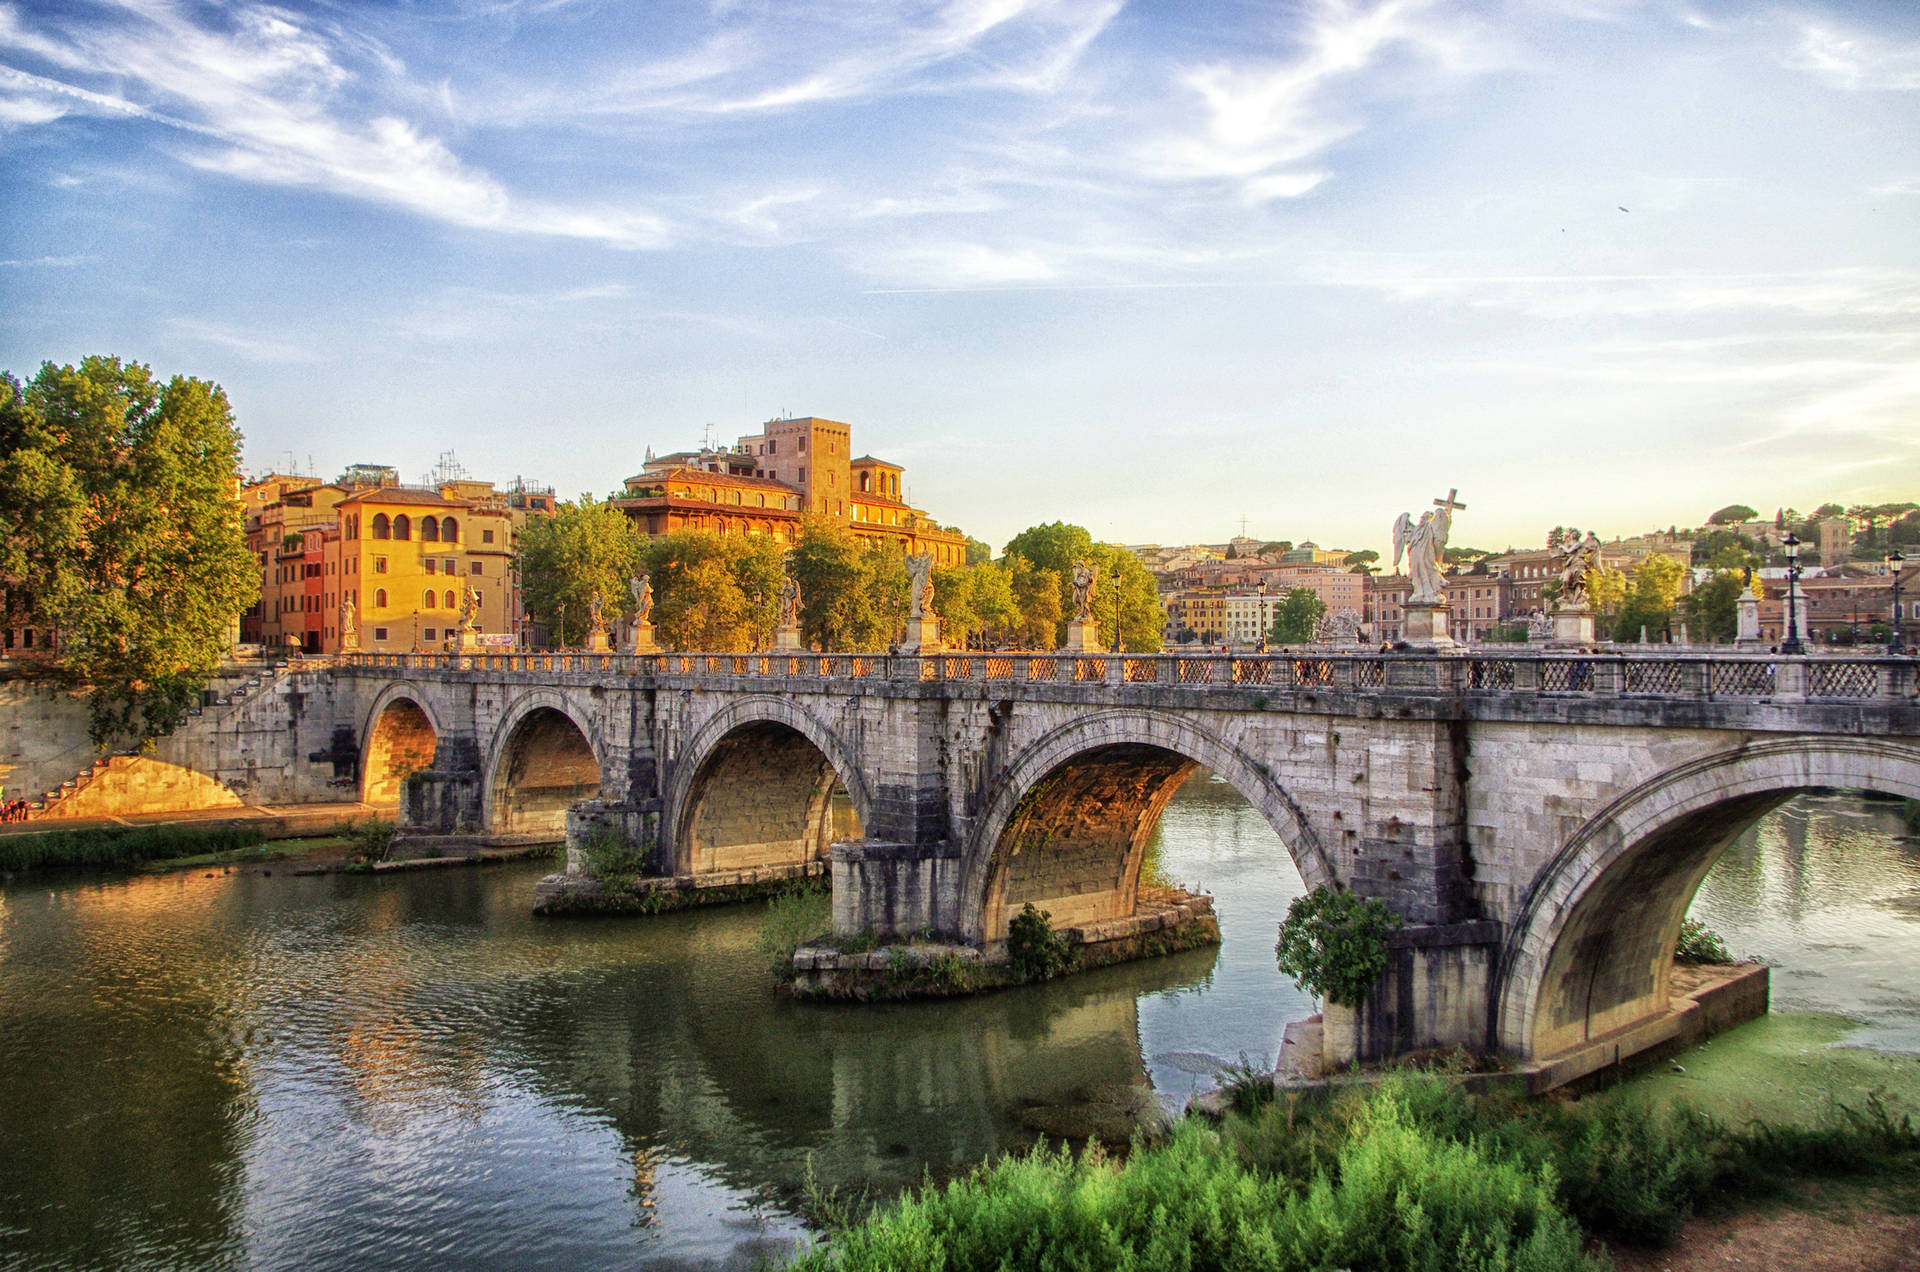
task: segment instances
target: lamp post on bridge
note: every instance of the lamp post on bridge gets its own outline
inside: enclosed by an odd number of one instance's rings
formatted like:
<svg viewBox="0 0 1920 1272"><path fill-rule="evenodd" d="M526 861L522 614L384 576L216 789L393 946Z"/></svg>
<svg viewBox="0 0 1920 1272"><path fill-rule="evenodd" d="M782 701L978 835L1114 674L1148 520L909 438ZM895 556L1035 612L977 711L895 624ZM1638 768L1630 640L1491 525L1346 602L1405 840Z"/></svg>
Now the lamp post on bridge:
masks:
<svg viewBox="0 0 1920 1272"><path fill-rule="evenodd" d="M1804 651L1799 635L1796 604L1797 584L1801 573L1798 558L1801 540L1790 530L1783 542L1787 560L1788 589L1787 594L1787 631L1780 645L1780 653L1790 655L1801 655Z"/></svg>
<svg viewBox="0 0 1920 1272"><path fill-rule="evenodd" d="M1905 557L1896 546L1888 552L1887 561L1892 575L1892 614L1891 637L1888 649L1889 654L1904 654L1902 615L1900 599L1900 588Z"/></svg>

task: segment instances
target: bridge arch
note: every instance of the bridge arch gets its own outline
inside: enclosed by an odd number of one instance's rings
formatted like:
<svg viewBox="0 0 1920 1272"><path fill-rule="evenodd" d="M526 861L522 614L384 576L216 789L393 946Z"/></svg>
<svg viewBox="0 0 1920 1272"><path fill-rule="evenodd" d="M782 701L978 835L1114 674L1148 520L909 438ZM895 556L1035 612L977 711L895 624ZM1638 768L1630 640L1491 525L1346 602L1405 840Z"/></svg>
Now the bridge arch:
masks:
<svg viewBox="0 0 1920 1272"><path fill-rule="evenodd" d="M995 782L995 789L963 849L961 932L984 943L1003 940L1010 915L1029 899L1053 913L1056 925L1131 914L1143 853L1167 801L1196 767L1206 767L1235 788L1263 816L1286 845L1307 888L1336 881L1332 862L1295 803L1263 764L1231 742L1178 716L1146 710L1112 710L1087 715L1048 733L1025 748ZM1047 845L1065 849L1083 869L1059 870L1062 854L1056 853L1054 868L1040 866ZM1022 855L1017 844L1023 837L1034 841L1040 853Z"/></svg>
<svg viewBox="0 0 1920 1272"><path fill-rule="evenodd" d="M1820 787L1863 788L1920 800L1920 746L1907 742L1841 737L1804 737L1752 743L1685 763L1620 795L1576 832L1537 876L1509 929L1496 984L1497 1042L1505 1050L1522 1056L1547 1057L1666 1011L1673 951L1685 913L1704 877L1729 845L1760 817L1798 794Z"/></svg>
<svg viewBox="0 0 1920 1272"><path fill-rule="evenodd" d="M375 700L364 721L360 736L365 739L360 766L360 801L378 808L399 808L402 785L412 772L432 766L442 732L441 724L432 707L432 697L416 684L402 681L389 684Z"/></svg>
<svg viewBox="0 0 1920 1272"><path fill-rule="evenodd" d="M565 695L555 690L536 690L515 700L494 735L485 766L482 796L487 825L495 833L564 834L567 809L599 793L606 770L600 742L591 723Z"/></svg>
<svg viewBox="0 0 1920 1272"><path fill-rule="evenodd" d="M787 697L752 693L729 703L692 733L669 780L664 798L663 842L670 846L675 874L824 860L833 840L859 838L872 823L873 801L864 773L837 732L813 713Z"/></svg>

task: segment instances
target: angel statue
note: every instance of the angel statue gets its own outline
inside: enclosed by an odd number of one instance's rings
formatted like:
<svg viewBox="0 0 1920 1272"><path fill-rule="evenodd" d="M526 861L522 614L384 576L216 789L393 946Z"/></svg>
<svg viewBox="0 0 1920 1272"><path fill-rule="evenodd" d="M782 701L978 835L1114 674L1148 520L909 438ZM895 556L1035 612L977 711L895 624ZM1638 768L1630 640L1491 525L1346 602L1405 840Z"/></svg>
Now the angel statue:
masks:
<svg viewBox="0 0 1920 1272"><path fill-rule="evenodd" d="M910 577L910 619L923 620L930 617L933 604L934 588L932 577L932 556L924 554L907 558L907 564Z"/></svg>
<svg viewBox="0 0 1920 1272"><path fill-rule="evenodd" d="M628 586L634 605L633 621L636 625L645 624L648 620L652 603L652 593L649 575L643 574L637 577L630 578Z"/></svg>
<svg viewBox="0 0 1920 1272"><path fill-rule="evenodd" d="M779 596L780 604L780 627L794 628L799 626L799 611L801 603L800 588L791 575L784 577Z"/></svg>
<svg viewBox="0 0 1920 1272"><path fill-rule="evenodd" d="M1087 560L1081 559L1074 562L1072 577L1074 612L1074 621L1084 622L1089 621L1092 596L1099 572L1098 567Z"/></svg>
<svg viewBox="0 0 1920 1272"><path fill-rule="evenodd" d="M1560 584L1558 605L1563 608L1577 608L1587 604L1588 580L1592 572L1600 567L1599 557L1602 545L1596 534L1590 531L1584 541L1567 540L1557 552L1555 562Z"/></svg>
<svg viewBox="0 0 1920 1272"><path fill-rule="evenodd" d="M591 593L589 599L589 606L591 626L590 633L604 635L606 631L604 616L604 597L600 589L596 588Z"/></svg>
<svg viewBox="0 0 1920 1272"><path fill-rule="evenodd" d="M471 586L465 588L459 622L459 630L463 632L473 632L476 628L476 621L482 598L478 590Z"/></svg>
<svg viewBox="0 0 1920 1272"><path fill-rule="evenodd" d="M1444 605L1444 585L1441 568L1450 527L1450 511L1466 507L1454 500L1458 490L1452 490L1445 499L1436 499L1434 509L1423 514L1418 523L1414 523L1410 513L1402 513L1394 525L1394 551L1393 566L1397 570L1402 554L1406 555L1411 583L1408 605Z"/></svg>

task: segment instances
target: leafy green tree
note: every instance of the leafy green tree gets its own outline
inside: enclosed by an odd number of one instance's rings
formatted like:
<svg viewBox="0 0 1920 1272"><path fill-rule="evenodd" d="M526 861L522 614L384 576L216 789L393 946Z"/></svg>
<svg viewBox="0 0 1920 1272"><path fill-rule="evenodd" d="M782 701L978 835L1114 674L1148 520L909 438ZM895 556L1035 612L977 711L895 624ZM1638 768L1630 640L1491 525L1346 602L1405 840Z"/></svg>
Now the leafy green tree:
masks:
<svg viewBox="0 0 1920 1272"><path fill-rule="evenodd" d="M1747 589L1746 576L1737 568L1718 570L1683 599L1682 607L1691 637L1714 643L1726 643L1735 640L1738 630L1738 600Z"/></svg>
<svg viewBox="0 0 1920 1272"><path fill-rule="evenodd" d="M1707 525L1722 526L1752 521L1759 515L1754 508L1744 505L1729 505L1712 513L1707 520Z"/></svg>
<svg viewBox="0 0 1920 1272"><path fill-rule="evenodd" d="M1102 641L1112 648L1115 644L1115 588L1120 594L1120 622L1128 651L1153 652L1159 650L1164 618L1153 577L1132 553L1118 547L1094 544L1087 529L1059 521L1029 528L1008 542L1007 557L1021 559L1037 571L1051 573L1056 581L1058 618L1052 634L1043 636L1035 622L1027 623L1034 648L1057 648L1064 642L1066 621L1072 616L1072 575L1074 562L1084 558L1099 567L1100 575L1090 602L1091 616L1099 626ZM1021 597L1021 611L1030 619L1037 617L1032 605L1038 600L1029 593ZM1021 576L1015 575L1016 596L1020 595Z"/></svg>
<svg viewBox="0 0 1920 1272"><path fill-rule="evenodd" d="M1350 553L1345 559L1345 564L1351 567L1356 566L1371 567L1380 560L1380 554L1374 550L1368 549Z"/></svg>
<svg viewBox="0 0 1920 1272"><path fill-rule="evenodd" d="M1709 564L1722 554L1730 550L1748 554L1758 561L1761 555L1761 544L1756 540L1737 531L1719 528L1694 540L1691 547L1692 559L1695 564Z"/></svg>
<svg viewBox="0 0 1920 1272"><path fill-rule="evenodd" d="M1279 969L1312 994L1332 1004L1353 1007L1362 1003L1388 965L1388 939L1402 923L1378 898L1362 898L1349 891L1336 891L1323 885L1293 901L1280 928L1276 954Z"/></svg>
<svg viewBox="0 0 1920 1272"><path fill-rule="evenodd" d="M98 746L123 733L147 740L177 725L229 648L231 625L259 594L259 566L246 544L236 501L240 437L223 389L189 376L158 382L146 365L95 355L74 366L45 365L24 388L10 375L0 374L0 578L9 579L10 604L58 632L58 666L89 689L90 734Z"/></svg>
<svg viewBox="0 0 1920 1272"><path fill-rule="evenodd" d="M553 516L530 519L520 532L517 562L526 609L563 648L581 643L591 630L591 602L597 591L603 600L603 617L610 628L633 608L628 583L642 568L644 539L623 512L585 493L573 500L558 503Z"/></svg>
<svg viewBox="0 0 1920 1272"><path fill-rule="evenodd" d="M989 562L993 555L991 545L981 540L969 536L966 538L965 563L969 566L978 566Z"/></svg>
<svg viewBox="0 0 1920 1272"><path fill-rule="evenodd" d="M1060 634L1064 627L1061 578L1057 571L1038 567L1022 555L1010 554L1006 559L1009 566L1010 586L1019 616L1016 631L1017 643L1030 650L1051 650L1059 647Z"/></svg>
<svg viewBox="0 0 1920 1272"><path fill-rule="evenodd" d="M1840 503L1828 502L1820 505L1809 515L1808 520L1812 522L1845 515L1845 509Z"/></svg>
<svg viewBox="0 0 1920 1272"><path fill-rule="evenodd" d="M788 565L802 592L802 634L809 643L833 652L877 652L885 649L901 634L909 608L909 578L904 554L890 543L862 541L843 525L829 518L810 516L803 521L801 532Z"/></svg>
<svg viewBox="0 0 1920 1272"><path fill-rule="evenodd" d="M1298 644L1310 642L1316 634L1319 621L1327 611L1326 603L1311 589L1296 587L1288 590L1275 610L1275 616L1269 635L1270 640L1279 644Z"/></svg>
<svg viewBox="0 0 1920 1272"><path fill-rule="evenodd" d="M1261 546L1262 555L1272 553L1283 554L1292 550L1294 546L1292 541L1285 540L1267 541Z"/></svg>
<svg viewBox="0 0 1920 1272"><path fill-rule="evenodd" d="M654 621L660 642L670 649L730 652L770 647L778 615L778 595L784 575L784 556L778 544L762 537L722 536L699 530L681 530L647 544L642 555L654 590Z"/></svg>
<svg viewBox="0 0 1920 1272"><path fill-rule="evenodd" d="M1652 633L1663 631L1670 625L1678 598L1686 576L1686 567L1669 557L1655 554L1643 559L1634 569L1631 591L1626 595L1615 631L1615 640L1636 640L1643 630Z"/></svg>
<svg viewBox="0 0 1920 1272"><path fill-rule="evenodd" d="M1020 609L1013 589L1012 571L1005 563L987 562L972 568L970 604L980 624L980 635L985 641L995 644L1017 643L1021 619Z"/></svg>

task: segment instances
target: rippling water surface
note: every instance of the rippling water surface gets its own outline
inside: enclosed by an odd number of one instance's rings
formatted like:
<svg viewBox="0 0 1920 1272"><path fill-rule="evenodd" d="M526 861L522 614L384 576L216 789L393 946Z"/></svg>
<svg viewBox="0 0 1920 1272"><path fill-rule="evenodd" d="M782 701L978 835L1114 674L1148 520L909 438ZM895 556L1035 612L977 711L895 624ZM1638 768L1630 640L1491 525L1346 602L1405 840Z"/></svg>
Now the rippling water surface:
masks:
<svg viewBox="0 0 1920 1272"><path fill-rule="evenodd" d="M773 997L755 945L761 907L738 906L644 920L554 921L529 917L537 865L380 877L196 873L118 881L17 882L0 891L0 1266L318 1268L744 1267L801 1236L794 1203L807 1182L892 1187L959 1170L1035 1135L1101 1127L1152 1097L1177 1105L1235 1060L1271 1061L1283 1024L1311 1007L1273 968L1274 926L1301 884L1271 830L1230 788L1199 776L1170 805L1160 831L1166 873L1217 894L1224 946L964 1002L863 1007L790 1004ZM1730 854L1698 905L1737 948L1782 960L1781 999L1805 979L1810 1003L1874 1018L1882 1046L1913 1042L1920 880L1913 846L1890 838L1887 810L1827 801L1796 805Z"/></svg>

